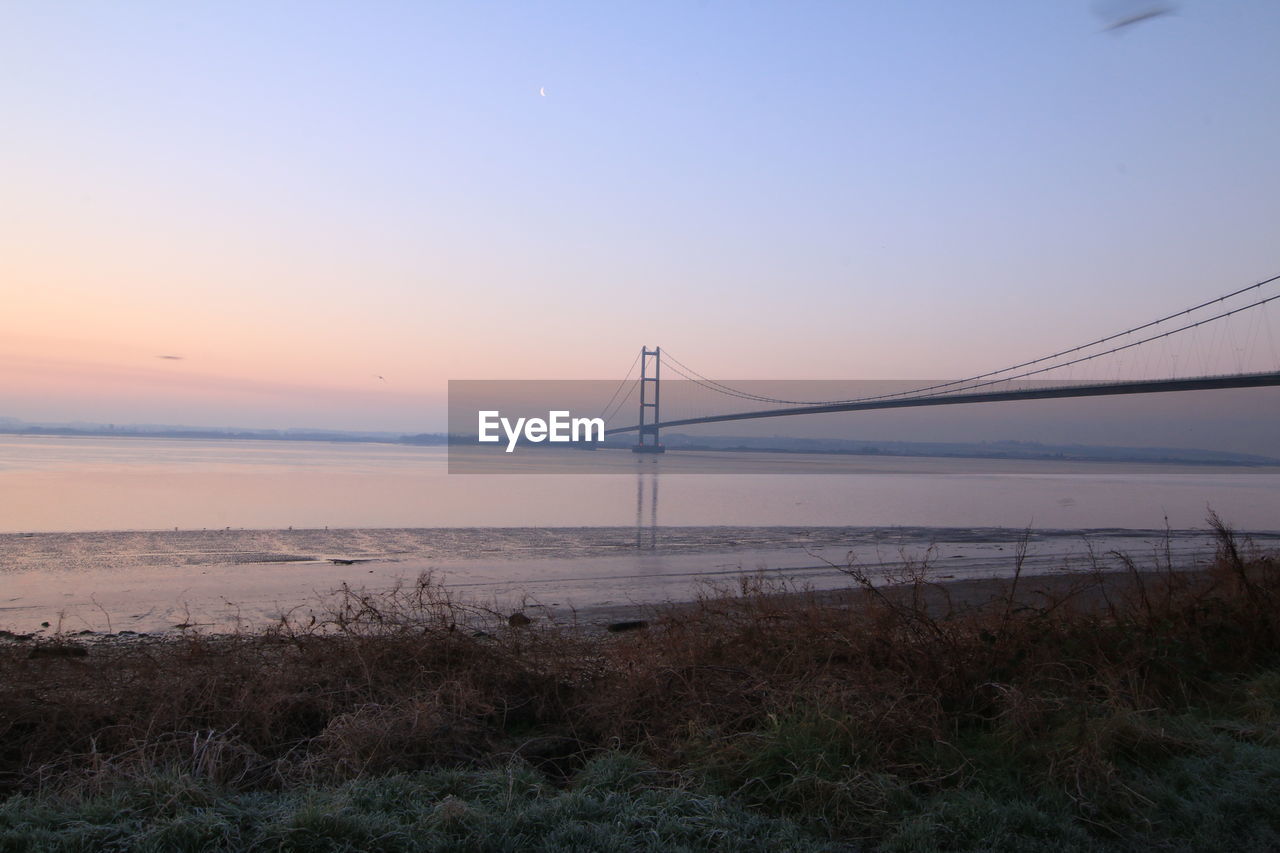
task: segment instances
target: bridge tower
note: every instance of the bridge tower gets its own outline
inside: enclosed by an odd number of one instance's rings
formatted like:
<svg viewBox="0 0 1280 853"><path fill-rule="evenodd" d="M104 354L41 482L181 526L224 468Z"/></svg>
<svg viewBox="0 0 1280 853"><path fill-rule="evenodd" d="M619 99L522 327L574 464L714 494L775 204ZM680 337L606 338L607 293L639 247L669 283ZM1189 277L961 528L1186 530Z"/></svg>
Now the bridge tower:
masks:
<svg viewBox="0 0 1280 853"><path fill-rule="evenodd" d="M660 347L650 350L642 346L640 373L640 393L638 443L631 449L636 453L664 453L665 449L659 439L660 403L660 374L661 352ZM646 416L651 409L651 418L646 424ZM646 443L646 436L652 436L652 443ZM652 360L652 375L649 375L650 360Z"/></svg>

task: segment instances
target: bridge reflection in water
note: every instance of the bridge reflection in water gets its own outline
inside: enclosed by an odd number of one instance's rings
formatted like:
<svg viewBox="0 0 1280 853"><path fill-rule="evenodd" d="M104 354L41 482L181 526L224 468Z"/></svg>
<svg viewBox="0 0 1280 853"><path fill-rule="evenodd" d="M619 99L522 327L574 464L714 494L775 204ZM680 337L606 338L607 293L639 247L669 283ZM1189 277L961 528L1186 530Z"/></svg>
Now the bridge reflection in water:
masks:
<svg viewBox="0 0 1280 853"><path fill-rule="evenodd" d="M659 473L656 459L641 457L637 466L636 481L636 512L635 516L636 542L636 549L652 549L656 547L659 489Z"/></svg>

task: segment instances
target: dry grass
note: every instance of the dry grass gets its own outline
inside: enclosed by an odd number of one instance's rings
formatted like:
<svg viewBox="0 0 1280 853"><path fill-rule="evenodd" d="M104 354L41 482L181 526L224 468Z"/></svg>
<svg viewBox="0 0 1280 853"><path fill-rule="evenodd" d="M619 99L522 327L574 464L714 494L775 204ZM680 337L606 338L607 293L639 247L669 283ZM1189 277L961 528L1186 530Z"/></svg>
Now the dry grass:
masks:
<svg viewBox="0 0 1280 853"><path fill-rule="evenodd" d="M562 782L593 755L606 750L641 752L659 767L689 775L753 807L820 819L835 832L870 837L883 833L907 801L965 787L1033 784L1055 792L1086 827L1109 832L1152 804L1119 769L1197 753L1198 746L1159 721L1208 706L1237 708L1259 739L1274 736L1280 691L1257 698L1258 676L1280 665L1280 562L1248 547L1214 516L1220 553L1209 571L1183 572L1167 561L1145 568L1122 556L1098 557L1092 571L1040 579L1020 574L983 590L933 583L927 563L913 565L889 587L852 565L848 591L821 595L774 588L756 580L658 615L647 630L598 637L545 620L509 628L489 612L455 601L432 576L376 597L344 588L323 618L285 618L265 632L94 645L87 656L31 656L29 645L0 648L0 786L5 791L100 791L163 767L234 790L277 789L434 768L478 766L517 754Z"/></svg>

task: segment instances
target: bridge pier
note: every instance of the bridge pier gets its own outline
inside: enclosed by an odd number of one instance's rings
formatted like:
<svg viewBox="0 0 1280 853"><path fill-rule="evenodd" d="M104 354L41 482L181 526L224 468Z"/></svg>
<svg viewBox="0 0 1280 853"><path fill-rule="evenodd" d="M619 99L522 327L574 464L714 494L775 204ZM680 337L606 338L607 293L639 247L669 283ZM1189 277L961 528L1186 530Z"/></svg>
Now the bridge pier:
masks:
<svg viewBox="0 0 1280 853"><path fill-rule="evenodd" d="M642 346L640 373L640 392L638 442L631 450L635 453L660 454L666 452L659 439L660 404L660 371L661 353L660 346L651 351ZM652 376L649 375L650 358L652 361ZM651 419L647 420L648 410L652 410ZM652 439L651 443L646 443L647 436Z"/></svg>

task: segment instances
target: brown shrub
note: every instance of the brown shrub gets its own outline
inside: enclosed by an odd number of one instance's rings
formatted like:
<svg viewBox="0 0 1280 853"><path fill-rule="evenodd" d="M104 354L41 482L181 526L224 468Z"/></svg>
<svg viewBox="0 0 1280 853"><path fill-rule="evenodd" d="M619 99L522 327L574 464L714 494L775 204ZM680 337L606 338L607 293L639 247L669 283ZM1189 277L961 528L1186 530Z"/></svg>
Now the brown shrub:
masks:
<svg viewBox="0 0 1280 853"><path fill-rule="evenodd" d="M1169 563L1145 570L1120 555L1118 573L1099 557L1089 571L1035 578L1016 572L1003 582L937 584L926 562L910 566L888 586L858 566L847 566L850 588L827 594L783 588L757 580L655 613L645 630L598 635L546 619L512 630L500 614L456 601L431 575L379 596L342 589L323 617L286 617L267 632L229 636L184 635L95 645L86 657L32 657L21 643L0 647L0 787L9 790L87 781L165 764L230 785L260 786L319 776L333 778L480 761L539 742L563 749L640 748L662 763L703 760L722 745L742 756L780 719L813 719L861 762L923 781L951 772L939 756L967 732L983 731L1013 746L1052 742L1040 752L1050 772L1072 780L1083 800L1096 801L1114 756L1128 749L1160 748L1161 738L1143 732L1135 739L1092 722L1099 708L1138 716L1154 707L1176 708L1223 687L1223 676L1275 666L1280 645L1273 605L1280 593L1280 564L1239 542L1215 517L1220 556L1209 571L1181 572Z"/></svg>

